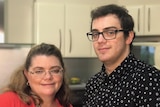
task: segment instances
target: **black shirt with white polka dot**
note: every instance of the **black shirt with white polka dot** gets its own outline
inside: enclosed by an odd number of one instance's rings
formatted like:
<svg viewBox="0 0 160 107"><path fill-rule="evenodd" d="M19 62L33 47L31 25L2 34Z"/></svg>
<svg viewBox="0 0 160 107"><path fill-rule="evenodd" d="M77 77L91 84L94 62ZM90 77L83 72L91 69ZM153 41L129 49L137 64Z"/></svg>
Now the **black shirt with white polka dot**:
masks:
<svg viewBox="0 0 160 107"><path fill-rule="evenodd" d="M121 64L121 65L116 68L109 76L106 74L104 65L102 65L102 68L100 72L95 75L87 82L85 96L84 103L85 107L160 107L160 71L154 67L151 66L142 62L142 61L136 59L133 54L129 54L129 55Z"/></svg>

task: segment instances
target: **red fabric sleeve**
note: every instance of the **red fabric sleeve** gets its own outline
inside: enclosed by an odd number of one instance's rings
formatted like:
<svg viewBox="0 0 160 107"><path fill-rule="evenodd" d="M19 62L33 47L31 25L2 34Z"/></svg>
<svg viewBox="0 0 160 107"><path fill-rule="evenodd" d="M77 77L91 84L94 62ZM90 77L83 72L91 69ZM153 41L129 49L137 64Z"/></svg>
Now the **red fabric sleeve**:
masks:
<svg viewBox="0 0 160 107"><path fill-rule="evenodd" d="M12 92L6 92L1 94L0 95L0 107L35 107L34 104L28 105L23 102L16 93Z"/></svg>

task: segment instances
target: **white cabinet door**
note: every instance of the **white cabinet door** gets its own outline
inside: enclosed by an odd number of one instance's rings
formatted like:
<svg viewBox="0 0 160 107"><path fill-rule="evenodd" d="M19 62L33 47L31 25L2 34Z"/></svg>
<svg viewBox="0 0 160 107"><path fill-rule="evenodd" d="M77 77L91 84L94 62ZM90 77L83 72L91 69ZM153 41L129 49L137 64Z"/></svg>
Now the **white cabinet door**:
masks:
<svg viewBox="0 0 160 107"><path fill-rule="evenodd" d="M160 15L158 11L160 10L160 5L146 5L145 8L145 34L148 35L160 35L160 26L159 21L160 19Z"/></svg>
<svg viewBox="0 0 160 107"><path fill-rule="evenodd" d="M133 18L134 22L134 30L137 36L138 35L143 35L144 33L144 6L142 5L138 5L140 6L126 6L127 9L129 13Z"/></svg>
<svg viewBox="0 0 160 107"><path fill-rule="evenodd" d="M64 5L62 4L47 3L45 3L39 2L35 3L35 29L36 43L42 43L42 42L54 44L55 45L61 50L62 54L64 54Z"/></svg>
<svg viewBox="0 0 160 107"><path fill-rule="evenodd" d="M65 33L65 56L70 57L90 57L91 55L91 43L87 38L86 33L90 31L90 16L91 6L87 5L69 4L67 4L65 9L66 11L66 16L65 14L66 21L65 26L66 24Z"/></svg>
<svg viewBox="0 0 160 107"><path fill-rule="evenodd" d="M157 10L160 10L160 5L136 5L132 6L126 6L126 7L133 18L135 23L135 27L134 29L136 33L137 36L144 35L159 35L160 33L160 29L159 31L160 25L157 21L160 19L160 14L157 13Z"/></svg>
<svg viewBox="0 0 160 107"><path fill-rule="evenodd" d="M35 5L35 16L34 14L35 20L34 18L35 27L34 32L36 43L41 43L43 42L55 44L58 48L60 48L64 57L94 57L96 56L94 51L92 47L92 42L89 41L86 35L86 33L90 31L90 26L91 22L90 15L91 7L90 5L78 4L64 4L52 3L40 2L36 2Z"/></svg>
<svg viewBox="0 0 160 107"><path fill-rule="evenodd" d="M32 23L33 19L32 15L34 14L32 12L33 8L33 0L9 0L5 1L5 37L7 43L32 43L34 42L32 32L33 34L33 25Z"/></svg>

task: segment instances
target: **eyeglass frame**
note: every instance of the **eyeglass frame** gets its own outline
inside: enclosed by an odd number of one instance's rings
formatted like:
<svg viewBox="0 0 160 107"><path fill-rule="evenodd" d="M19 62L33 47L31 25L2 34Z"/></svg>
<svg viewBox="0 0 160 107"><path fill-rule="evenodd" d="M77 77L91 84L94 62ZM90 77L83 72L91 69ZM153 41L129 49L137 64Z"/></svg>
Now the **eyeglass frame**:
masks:
<svg viewBox="0 0 160 107"><path fill-rule="evenodd" d="M93 37L93 31L90 32L86 33L89 40L90 41L95 42L93 41L97 41L99 39L99 35L102 34L103 38L106 40L110 40L115 39L118 32L121 32L130 31L125 29L119 29L121 30L114 29L116 30L107 30L101 31L103 32L94 31L96 33L95 36L97 36L97 39L95 40L92 39L91 41L90 36L89 38L90 35ZM107 36L109 32L110 33L112 31L112 34L114 31L114 35L113 38L108 38L110 39L105 38L104 33L107 33Z"/></svg>
<svg viewBox="0 0 160 107"><path fill-rule="evenodd" d="M61 67L60 66L54 66L52 69L52 70L48 70L48 72L51 76L54 76L54 75L59 75L63 73L64 69ZM27 71L32 74L36 76L37 78L43 78L44 76L46 76L47 72L44 69L38 69L39 70ZM54 67L59 67L60 69L59 69L58 73L55 72L55 70L53 70ZM41 73L38 74L38 71L44 71ZM54 71L53 73L52 71ZM41 74L42 76L40 76ZM37 72L37 73L36 73ZM35 74L36 74L36 75ZM39 76L38 75L39 75Z"/></svg>

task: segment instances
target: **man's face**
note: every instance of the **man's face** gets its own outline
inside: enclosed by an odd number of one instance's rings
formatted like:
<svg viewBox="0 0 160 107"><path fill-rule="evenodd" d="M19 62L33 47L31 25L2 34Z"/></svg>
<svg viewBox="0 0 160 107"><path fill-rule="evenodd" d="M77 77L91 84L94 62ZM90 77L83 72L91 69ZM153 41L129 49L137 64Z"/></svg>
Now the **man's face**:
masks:
<svg viewBox="0 0 160 107"><path fill-rule="evenodd" d="M100 60L106 64L113 65L113 64L122 62L124 58L128 55L129 51L129 47L130 41L128 41L128 37L126 40L124 37L124 32L117 32L116 34L116 38L114 39L109 40L105 40L102 35L103 34L100 34L98 40L94 42L93 43L94 48L97 55ZM98 18L93 20L92 27L92 31L96 31L101 32L107 29L118 30L123 30L123 28L121 28L121 25L119 20L117 16L113 14L110 14L103 17Z"/></svg>

